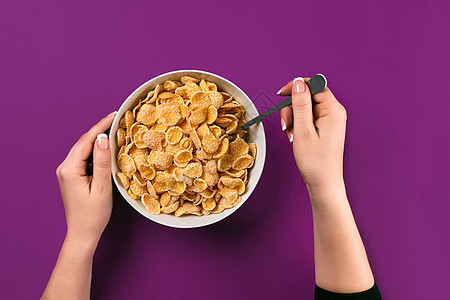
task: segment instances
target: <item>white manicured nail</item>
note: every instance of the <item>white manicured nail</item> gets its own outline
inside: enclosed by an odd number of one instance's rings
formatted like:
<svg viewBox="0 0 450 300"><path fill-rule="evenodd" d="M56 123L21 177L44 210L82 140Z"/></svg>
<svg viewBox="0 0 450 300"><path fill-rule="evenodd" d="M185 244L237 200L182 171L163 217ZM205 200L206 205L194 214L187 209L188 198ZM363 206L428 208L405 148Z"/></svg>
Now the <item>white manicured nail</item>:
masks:
<svg viewBox="0 0 450 300"><path fill-rule="evenodd" d="M283 119L281 119L282 127L282 131L286 131L287 128L285 123Z"/></svg>
<svg viewBox="0 0 450 300"><path fill-rule="evenodd" d="M305 91L305 87L306 85L303 78L299 77L298 77L293 80L293 93L303 93ZM298 81L302 81L304 83L300 84L296 84L294 83Z"/></svg>
<svg viewBox="0 0 450 300"><path fill-rule="evenodd" d="M280 95L282 91L282 87L277 93L277 95Z"/></svg>
<svg viewBox="0 0 450 300"><path fill-rule="evenodd" d="M289 133L289 137L290 135L289 140L292 144L294 138L292 133Z"/></svg>
<svg viewBox="0 0 450 300"><path fill-rule="evenodd" d="M304 79L302 77L298 77L293 80L293 84L297 81L299 80L304 82Z"/></svg>
<svg viewBox="0 0 450 300"><path fill-rule="evenodd" d="M105 150L109 148L108 136L106 134L102 133L97 135L97 139L98 147L101 149Z"/></svg>

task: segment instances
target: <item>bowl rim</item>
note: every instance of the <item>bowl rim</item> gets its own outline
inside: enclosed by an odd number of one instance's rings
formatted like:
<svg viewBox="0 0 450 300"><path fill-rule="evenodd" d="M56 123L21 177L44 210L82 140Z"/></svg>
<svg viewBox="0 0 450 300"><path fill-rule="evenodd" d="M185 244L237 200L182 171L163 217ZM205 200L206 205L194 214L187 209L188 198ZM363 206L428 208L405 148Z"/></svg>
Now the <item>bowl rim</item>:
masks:
<svg viewBox="0 0 450 300"><path fill-rule="evenodd" d="M262 121L258 125L260 128L263 147L257 151L260 161L261 159L259 172L254 174L253 169L249 171L257 177L254 186L245 192L246 198L233 208L227 209L218 214L214 214L215 218L199 224L168 224L160 220L152 218L150 215L145 214L137 208L138 204L134 204L137 200L132 199L118 181L114 172L114 164L117 164L117 153L113 153L113 147L111 147L111 153L112 157L111 162L112 165L111 172L115 185L122 196L134 210L147 219L162 225L174 228L197 228L211 225L225 219L232 214L246 202L258 184L264 168L266 156L266 140L264 127ZM151 78L135 89L122 103L117 112L119 112L123 109L125 105L128 106L128 102L139 99L140 95L145 92L146 89L153 84L160 84L160 78L175 75L183 76L191 74L206 75L216 78L225 82L237 90L243 96L256 111L258 114L259 112L256 106L247 94L235 84L229 80L217 74L200 70L187 69L183 70L176 70L167 72ZM111 135L118 130L113 130L114 127L118 127L119 120L119 114L116 114L109 133L109 138L111 142L115 137ZM201 216L204 217L210 217L208 216Z"/></svg>

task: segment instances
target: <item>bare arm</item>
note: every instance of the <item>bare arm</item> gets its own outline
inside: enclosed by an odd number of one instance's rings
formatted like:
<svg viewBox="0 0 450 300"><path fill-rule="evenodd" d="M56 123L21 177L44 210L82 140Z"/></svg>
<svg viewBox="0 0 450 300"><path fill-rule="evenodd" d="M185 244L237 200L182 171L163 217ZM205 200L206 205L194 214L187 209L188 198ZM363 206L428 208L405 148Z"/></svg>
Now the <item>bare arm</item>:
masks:
<svg viewBox="0 0 450 300"><path fill-rule="evenodd" d="M110 127L114 117L110 114L84 134L73 147L64 161L57 169L57 174L66 215L67 227L67 234L54 269L41 299L89 299L92 273L92 262L95 250L101 235L109 220L112 210L111 161L110 157L109 142L106 136L101 134ZM87 175L87 160L92 152L94 157L93 172L92 176Z"/></svg>
<svg viewBox="0 0 450 300"><path fill-rule="evenodd" d="M90 299L90 291L92 271L92 261L95 249L93 246L78 242L76 240L66 237L58 258L57 262L42 298L43 299Z"/></svg>
<svg viewBox="0 0 450 300"><path fill-rule="evenodd" d="M353 217L351 209L346 196L344 185L343 184L334 188L329 188L323 192L318 192L310 191L310 197L312 205L314 229L314 251L315 261L316 283L319 287L331 291L341 293L348 293L364 291L370 288L374 285L374 280L362 241Z"/></svg>
<svg viewBox="0 0 450 300"><path fill-rule="evenodd" d="M313 106L311 97L307 86L302 79L298 78L284 86L279 94L284 95L292 94L292 107L287 107L282 110L281 115L282 126L293 144L293 150L297 165L308 189L312 207L314 227L314 247L316 284L320 287L329 291L340 293L352 293L366 290L374 286L374 280L362 241L353 217L346 193L343 177L343 153L345 136L346 112L328 88L314 96L315 105Z"/></svg>

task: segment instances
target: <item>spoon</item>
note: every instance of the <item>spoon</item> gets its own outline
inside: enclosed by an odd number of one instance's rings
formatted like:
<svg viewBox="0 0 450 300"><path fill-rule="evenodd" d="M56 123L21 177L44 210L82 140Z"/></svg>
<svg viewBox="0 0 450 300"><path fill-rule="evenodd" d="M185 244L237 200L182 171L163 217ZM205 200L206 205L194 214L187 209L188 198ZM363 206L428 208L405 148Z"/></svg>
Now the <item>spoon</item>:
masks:
<svg viewBox="0 0 450 300"><path fill-rule="evenodd" d="M259 122L263 119L276 112L287 106L292 104L292 100L291 96L290 96L280 103L254 118L249 121L241 126L242 130L244 130L253 125ZM317 74L311 78L308 82L306 82L309 88L311 95L313 95L323 91L327 85L327 80L323 74Z"/></svg>

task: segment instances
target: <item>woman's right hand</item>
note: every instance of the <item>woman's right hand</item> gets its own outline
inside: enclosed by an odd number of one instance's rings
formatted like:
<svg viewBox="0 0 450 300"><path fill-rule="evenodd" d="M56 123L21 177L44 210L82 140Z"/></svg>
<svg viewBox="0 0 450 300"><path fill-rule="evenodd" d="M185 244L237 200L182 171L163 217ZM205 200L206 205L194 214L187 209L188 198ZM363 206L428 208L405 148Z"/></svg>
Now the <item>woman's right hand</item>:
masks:
<svg viewBox="0 0 450 300"><path fill-rule="evenodd" d="M315 105L313 105L308 86L303 82L309 79L298 77L283 87L278 94L285 96L292 95L292 107L286 107L281 110L280 116L283 130L286 131L289 139L293 144L293 152L298 167L310 193L313 191L322 191L342 186L343 182L343 154L346 125L346 111L342 105L338 102L328 87L323 91L314 95Z"/></svg>
<svg viewBox="0 0 450 300"><path fill-rule="evenodd" d="M374 286L374 280L364 247L351 211L346 194L343 178L343 154L346 124L346 112L344 108L335 98L328 88L313 96L314 106L307 86L301 78L297 78L283 87L280 95L292 95L292 107L286 107L281 112L282 127L284 122L288 136L293 143L293 151L297 165L307 186L311 201L314 229L314 252L316 285L323 289L337 293L354 293L368 290ZM382 299L375 286L372 292L376 299Z"/></svg>

